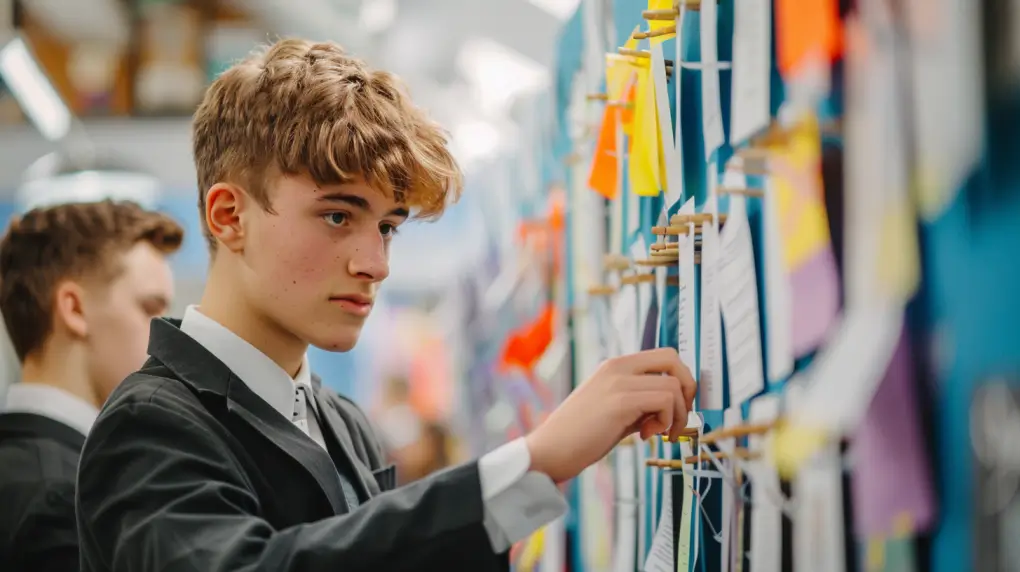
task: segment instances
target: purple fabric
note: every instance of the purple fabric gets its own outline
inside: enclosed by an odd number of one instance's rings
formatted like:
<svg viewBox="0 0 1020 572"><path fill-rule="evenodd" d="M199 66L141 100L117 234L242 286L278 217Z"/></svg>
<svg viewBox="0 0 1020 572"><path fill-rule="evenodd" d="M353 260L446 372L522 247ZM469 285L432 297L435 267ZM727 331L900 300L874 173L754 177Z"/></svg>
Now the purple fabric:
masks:
<svg viewBox="0 0 1020 572"><path fill-rule="evenodd" d="M853 462L852 485L855 532L860 539L888 536L894 532L900 519L907 517L914 533L924 532L934 524L936 510L931 467L921 424L910 344L904 328L886 374L853 441L851 452Z"/></svg>

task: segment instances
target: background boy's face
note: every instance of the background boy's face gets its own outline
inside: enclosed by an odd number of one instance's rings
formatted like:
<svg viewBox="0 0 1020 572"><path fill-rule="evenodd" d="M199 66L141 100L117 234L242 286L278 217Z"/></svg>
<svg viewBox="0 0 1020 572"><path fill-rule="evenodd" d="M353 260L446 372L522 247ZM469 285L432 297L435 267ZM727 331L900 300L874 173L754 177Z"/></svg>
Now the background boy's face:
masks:
<svg viewBox="0 0 1020 572"><path fill-rule="evenodd" d="M389 243L398 226L406 220L408 212L405 207L362 182L320 187L307 177L283 176L271 190L272 212L261 210L246 219L244 257L247 268L255 275L244 281L250 297L271 320L299 339L326 350L347 351L354 347L363 325L373 306L378 286L389 274L388 259Z"/></svg>
<svg viewBox="0 0 1020 572"><path fill-rule="evenodd" d="M173 284L171 271L165 256L149 243L142 241L122 255L119 262L121 270L111 282L86 288L83 309L88 328L88 335L85 339L90 377L98 397L104 401L120 382L143 364L147 357L147 346L151 319L164 314L173 296Z"/></svg>

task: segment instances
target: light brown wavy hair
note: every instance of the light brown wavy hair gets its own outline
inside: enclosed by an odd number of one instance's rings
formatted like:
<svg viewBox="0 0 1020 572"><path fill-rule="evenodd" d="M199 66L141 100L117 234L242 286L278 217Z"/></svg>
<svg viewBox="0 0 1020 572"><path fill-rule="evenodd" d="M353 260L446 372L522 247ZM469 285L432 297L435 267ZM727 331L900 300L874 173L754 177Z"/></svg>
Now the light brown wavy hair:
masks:
<svg viewBox="0 0 1020 572"><path fill-rule="evenodd" d="M447 147L447 134L411 101L402 82L389 72L372 69L334 43L284 39L255 53L223 73L211 84L194 116L193 133L194 157L198 176L200 217L211 251L216 243L205 223L205 197L215 183L228 182L242 186L267 212L272 212L270 189L276 175L308 175L319 185L344 184L362 177L370 186L408 206L417 218L438 219L447 205L459 197L462 187L462 172Z"/></svg>

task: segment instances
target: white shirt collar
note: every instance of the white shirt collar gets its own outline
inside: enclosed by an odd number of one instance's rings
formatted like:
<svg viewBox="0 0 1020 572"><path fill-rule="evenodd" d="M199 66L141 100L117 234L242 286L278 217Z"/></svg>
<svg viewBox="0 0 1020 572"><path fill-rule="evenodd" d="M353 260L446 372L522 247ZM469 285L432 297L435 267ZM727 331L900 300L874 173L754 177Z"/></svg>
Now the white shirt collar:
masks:
<svg viewBox="0 0 1020 572"><path fill-rule="evenodd" d="M310 368L306 354L297 376L293 378L269 357L222 325L201 313L197 306L189 306L185 312L180 329L199 343L223 363L255 393L275 409L288 420L292 419L294 412L294 383L301 384L312 388Z"/></svg>
<svg viewBox="0 0 1020 572"><path fill-rule="evenodd" d="M64 424L87 436L99 413L98 407L62 389L50 385L35 383L16 383L8 388L5 411L13 413L29 413L43 416Z"/></svg>

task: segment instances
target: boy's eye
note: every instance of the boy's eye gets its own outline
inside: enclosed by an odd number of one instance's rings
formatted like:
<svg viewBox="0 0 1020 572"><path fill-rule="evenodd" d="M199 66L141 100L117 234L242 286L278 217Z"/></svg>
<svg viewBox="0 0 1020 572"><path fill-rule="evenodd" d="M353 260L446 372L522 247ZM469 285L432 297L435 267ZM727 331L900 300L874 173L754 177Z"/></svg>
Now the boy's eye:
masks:
<svg viewBox="0 0 1020 572"><path fill-rule="evenodd" d="M346 213L338 212L330 213L323 216L324 220L329 224L335 226L341 226L345 224L348 220L348 216Z"/></svg>
<svg viewBox="0 0 1020 572"><path fill-rule="evenodd" d="M397 226L392 224L386 223L382 223L379 228L381 234L385 237L391 237L397 234L398 230Z"/></svg>

